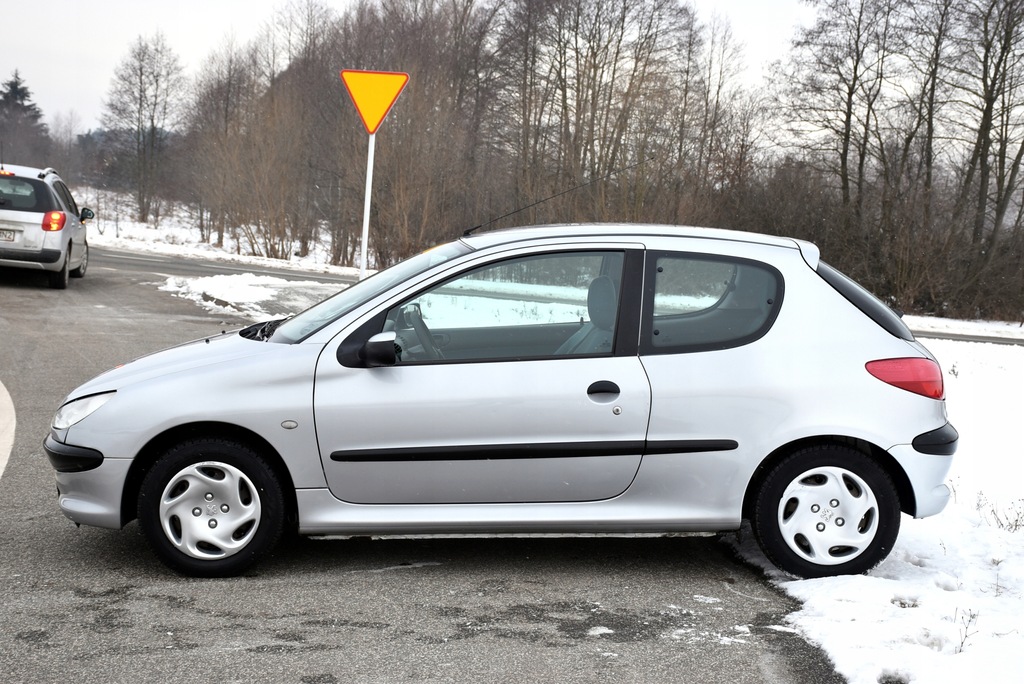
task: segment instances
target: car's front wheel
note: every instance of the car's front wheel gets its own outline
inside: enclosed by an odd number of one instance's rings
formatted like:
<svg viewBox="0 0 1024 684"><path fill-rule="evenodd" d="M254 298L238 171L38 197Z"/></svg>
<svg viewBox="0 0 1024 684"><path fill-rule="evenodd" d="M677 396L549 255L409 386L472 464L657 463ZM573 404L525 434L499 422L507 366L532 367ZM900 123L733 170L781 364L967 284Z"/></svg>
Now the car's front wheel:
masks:
<svg viewBox="0 0 1024 684"><path fill-rule="evenodd" d="M829 445L808 448L798 451L776 465L764 479L758 493L751 523L761 548L771 561L784 571L806 578L863 573L875 566L889 554L898 535L900 522L900 506L897 492L891 478L876 462L860 452L844 446Z"/></svg>
<svg viewBox="0 0 1024 684"><path fill-rule="evenodd" d="M284 515L284 498L281 486L273 470L260 455L247 446L222 439L197 439L179 444L167 451L154 465L143 480L138 501L138 516L142 532L159 558L174 570L191 576L220 577L237 575L249 567L272 549L282 534Z"/></svg>

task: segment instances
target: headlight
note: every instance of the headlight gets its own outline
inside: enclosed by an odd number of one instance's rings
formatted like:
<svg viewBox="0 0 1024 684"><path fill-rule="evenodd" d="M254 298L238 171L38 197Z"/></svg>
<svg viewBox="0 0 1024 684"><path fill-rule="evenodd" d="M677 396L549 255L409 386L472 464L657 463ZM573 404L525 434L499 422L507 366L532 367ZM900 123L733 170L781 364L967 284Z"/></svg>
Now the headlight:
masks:
<svg viewBox="0 0 1024 684"><path fill-rule="evenodd" d="M115 391L86 397L67 403L58 410L52 422L52 427L57 430L64 430L79 422L90 415L114 397Z"/></svg>

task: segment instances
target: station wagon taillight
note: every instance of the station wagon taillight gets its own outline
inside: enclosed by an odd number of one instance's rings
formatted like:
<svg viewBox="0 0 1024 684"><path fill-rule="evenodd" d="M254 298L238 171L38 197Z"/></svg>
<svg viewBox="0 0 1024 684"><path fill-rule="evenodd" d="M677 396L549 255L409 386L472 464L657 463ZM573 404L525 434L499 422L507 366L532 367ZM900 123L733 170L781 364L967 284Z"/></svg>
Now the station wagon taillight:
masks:
<svg viewBox="0 0 1024 684"><path fill-rule="evenodd" d="M890 385L933 399L944 399L944 383L940 367L935 361L925 358L895 358L868 362L865 367L871 375Z"/></svg>
<svg viewBox="0 0 1024 684"><path fill-rule="evenodd" d="M45 214L42 225L43 231L54 232L62 230L66 222L66 214L62 211L52 211Z"/></svg>

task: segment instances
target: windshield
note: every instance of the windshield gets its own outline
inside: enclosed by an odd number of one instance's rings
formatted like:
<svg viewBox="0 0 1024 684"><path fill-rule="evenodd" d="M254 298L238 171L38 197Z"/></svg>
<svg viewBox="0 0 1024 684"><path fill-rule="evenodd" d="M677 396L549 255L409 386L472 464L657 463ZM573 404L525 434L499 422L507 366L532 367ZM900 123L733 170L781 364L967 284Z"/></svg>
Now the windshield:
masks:
<svg viewBox="0 0 1024 684"><path fill-rule="evenodd" d="M270 338L271 342L292 343L300 341L393 286L416 276L437 265L468 253L472 250L462 242L452 242L431 249L379 272L354 284L325 300L281 323Z"/></svg>

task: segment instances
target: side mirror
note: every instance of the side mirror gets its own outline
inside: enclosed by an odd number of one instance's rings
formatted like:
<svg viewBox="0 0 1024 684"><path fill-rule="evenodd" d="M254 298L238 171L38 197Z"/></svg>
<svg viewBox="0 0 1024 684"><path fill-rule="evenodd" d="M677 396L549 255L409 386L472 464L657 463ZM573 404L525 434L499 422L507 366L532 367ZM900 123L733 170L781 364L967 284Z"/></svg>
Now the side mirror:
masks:
<svg viewBox="0 0 1024 684"><path fill-rule="evenodd" d="M89 208L86 207L81 209L80 220L83 221L90 220L95 218L95 212Z"/></svg>
<svg viewBox="0 0 1024 684"><path fill-rule="evenodd" d="M361 350L360 355L368 367L377 367L392 366L397 363L397 355L395 346L397 337L395 331L390 331L377 334L369 338Z"/></svg>

